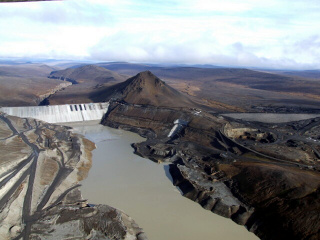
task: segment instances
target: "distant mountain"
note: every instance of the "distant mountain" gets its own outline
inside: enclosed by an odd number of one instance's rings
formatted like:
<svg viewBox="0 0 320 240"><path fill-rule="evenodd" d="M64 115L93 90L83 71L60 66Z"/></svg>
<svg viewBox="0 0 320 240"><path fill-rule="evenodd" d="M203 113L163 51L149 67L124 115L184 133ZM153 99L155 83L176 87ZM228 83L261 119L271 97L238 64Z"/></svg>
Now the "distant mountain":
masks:
<svg viewBox="0 0 320 240"><path fill-rule="evenodd" d="M144 71L149 71L156 72L154 71L163 69L163 67L150 65L148 64L141 64L122 62L109 62L105 63L99 63L95 65L114 71L118 73L127 75L132 76Z"/></svg>
<svg viewBox="0 0 320 240"><path fill-rule="evenodd" d="M44 64L35 64L31 63L33 64L20 64L12 65L14 64L8 65L0 65L0 76L17 77L47 77L48 73L58 69Z"/></svg>
<svg viewBox="0 0 320 240"><path fill-rule="evenodd" d="M120 82L125 80L127 78L117 73L101 67L94 65L86 65L75 68L68 68L64 70L56 71L51 72L49 76L48 77L50 78L64 80L69 81L75 83L90 83L101 84L109 82Z"/></svg>
<svg viewBox="0 0 320 240"><path fill-rule="evenodd" d="M60 91L53 95L48 98L46 103L53 105L55 104L78 103L83 103L92 102L92 97L90 96L95 96L106 89L110 86L117 83L125 81L128 77L109 70L95 65L86 65L73 68L68 68L64 70L50 72L49 78L62 80L72 82L73 85Z"/></svg>
<svg viewBox="0 0 320 240"><path fill-rule="evenodd" d="M19 64L15 65L0 65L0 106L24 106L37 105L45 98L49 95L68 86L70 83L63 82L58 80L50 79L47 78L48 74L55 69L49 66L42 64Z"/></svg>
<svg viewBox="0 0 320 240"><path fill-rule="evenodd" d="M280 73L282 74L294 76L298 76L306 78L320 79L320 70L306 70L302 71L284 71Z"/></svg>
<svg viewBox="0 0 320 240"><path fill-rule="evenodd" d="M189 107L196 106L196 104L186 96L181 93L168 85L163 81L149 71L144 71L129 79L122 83L117 84L112 86L93 97L96 100L100 99L105 101L112 98L124 100L126 102L136 104L140 104L157 106L162 107Z"/></svg>
<svg viewBox="0 0 320 240"><path fill-rule="evenodd" d="M96 65L116 72L122 74L130 75L134 75L140 72L146 71L150 71L162 79L169 80L199 81L203 82L206 81L226 81L234 83L244 85L242 84L249 85L255 83L255 82L267 79L267 81L271 79L283 80L287 80L290 78L287 76L278 75L274 74L242 68L211 67L204 65L202 67L192 66L164 67L145 64L138 64L122 62L117 62L113 63L100 63Z"/></svg>
<svg viewBox="0 0 320 240"><path fill-rule="evenodd" d="M148 70L165 81L169 85L180 91L188 94L196 102L202 101L207 101L206 105L215 108L219 108L223 111L227 111L231 110L230 106L236 106L251 112L253 106L288 106L310 108L318 108L320 100L320 82L306 77L313 77L317 76L317 70L313 71L304 71L302 76L295 71L291 76L282 72L259 71L242 68L210 68L188 67L164 67L147 64L141 64L121 62L115 63L99 63L98 65L121 74L134 75L140 72Z"/></svg>

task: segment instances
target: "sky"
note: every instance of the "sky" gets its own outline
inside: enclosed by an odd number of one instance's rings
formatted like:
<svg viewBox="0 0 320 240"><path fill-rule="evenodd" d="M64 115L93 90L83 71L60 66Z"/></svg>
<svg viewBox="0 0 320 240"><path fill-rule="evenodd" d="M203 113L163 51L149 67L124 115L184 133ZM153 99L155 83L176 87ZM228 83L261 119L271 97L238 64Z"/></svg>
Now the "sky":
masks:
<svg viewBox="0 0 320 240"><path fill-rule="evenodd" d="M0 3L0 58L13 57L44 58L104 61L118 61L175 64L209 64L223 66L229 66L286 69L320 69L320 0L161 0L67 0L63 1L20 3Z"/></svg>

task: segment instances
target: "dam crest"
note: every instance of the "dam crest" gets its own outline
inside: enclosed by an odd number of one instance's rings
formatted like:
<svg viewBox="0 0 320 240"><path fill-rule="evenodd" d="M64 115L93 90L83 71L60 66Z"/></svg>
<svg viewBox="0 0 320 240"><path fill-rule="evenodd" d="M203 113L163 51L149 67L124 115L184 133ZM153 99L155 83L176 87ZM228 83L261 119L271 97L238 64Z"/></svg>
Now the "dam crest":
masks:
<svg viewBox="0 0 320 240"><path fill-rule="evenodd" d="M6 113L6 114L23 118L33 118L48 122L49 123L55 123L76 122L96 120L101 120L104 115L107 111L109 106L109 102L105 102L101 103L96 103L74 104L57 105L37 106L11 107L1 107L0 111Z"/></svg>

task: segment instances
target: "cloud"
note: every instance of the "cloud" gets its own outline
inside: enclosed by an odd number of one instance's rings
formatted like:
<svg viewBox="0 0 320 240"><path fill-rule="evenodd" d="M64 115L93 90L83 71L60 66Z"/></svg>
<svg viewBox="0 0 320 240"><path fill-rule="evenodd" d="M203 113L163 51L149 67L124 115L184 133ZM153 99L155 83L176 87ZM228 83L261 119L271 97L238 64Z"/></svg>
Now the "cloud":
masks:
<svg viewBox="0 0 320 240"><path fill-rule="evenodd" d="M318 35L313 35L295 42L290 46L285 49L285 53L289 55L290 57L295 58L296 58L298 62L303 63L308 63L310 64L315 63L319 63L320 61L320 36Z"/></svg>
<svg viewBox="0 0 320 240"><path fill-rule="evenodd" d="M320 36L318 35L314 35L299 41L294 44L296 50L303 52L301 51L315 51L319 54L317 54L319 57L320 43Z"/></svg>
<svg viewBox="0 0 320 240"><path fill-rule="evenodd" d="M0 56L6 57L15 56L37 56L63 58L88 58L105 61L126 61L176 63L205 63L209 64L247 66L289 68L320 68L318 24L320 20L320 2L312 0L273 0L265 1L245 0L241 1L233 0L224 1L212 0L172 0L156 1L138 0L68 0L68 1L7 4L1 5L0 12Z"/></svg>
<svg viewBox="0 0 320 240"><path fill-rule="evenodd" d="M193 63L205 64L209 63L217 65L254 67L284 69L295 68L293 69L315 68L316 65L308 63L301 63L292 59L284 57L276 58L270 58L263 56L259 56L254 52L261 50L258 48L254 48L250 46L246 46L239 42L227 45L222 45L216 39L211 39L210 43L206 42L201 42L201 37L197 39L181 41L175 41L174 36L168 36L172 41L168 42L160 39L157 41L150 41L150 39L142 37L138 34L134 35L130 34L130 41L126 32L121 32L109 37L105 38L96 45L90 49L91 58L96 60L105 61L121 61L138 62L161 63L174 63L195 64Z"/></svg>
<svg viewBox="0 0 320 240"><path fill-rule="evenodd" d="M114 19L110 13L110 9L105 7L102 9L100 4L93 4L89 1L85 0L71 1L43 2L19 3L9 4L5 4L5 7L0 7L0 15L2 20L15 18L13 19L21 19L21 21L25 21L44 24L63 25L79 25L84 26L93 25L104 25L109 23L113 21Z"/></svg>

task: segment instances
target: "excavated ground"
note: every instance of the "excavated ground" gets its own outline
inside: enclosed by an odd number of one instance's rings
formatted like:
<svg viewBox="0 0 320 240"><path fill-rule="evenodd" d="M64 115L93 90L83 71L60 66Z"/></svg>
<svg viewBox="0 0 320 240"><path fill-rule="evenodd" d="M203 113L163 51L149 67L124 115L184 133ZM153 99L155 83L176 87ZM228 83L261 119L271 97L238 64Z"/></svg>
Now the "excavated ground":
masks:
<svg viewBox="0 0 320 240"><path fill-rule="evenodd" d="M85 179L91 166L91 151L96 147L92 142L70 131L68 127L59 126L32 119L13 117L0 113L0 235L0 239L126 239L146 239L145 235L135 222L128 216L121 211L105 205L90 205L81 195L79 181Z"/></svg>

